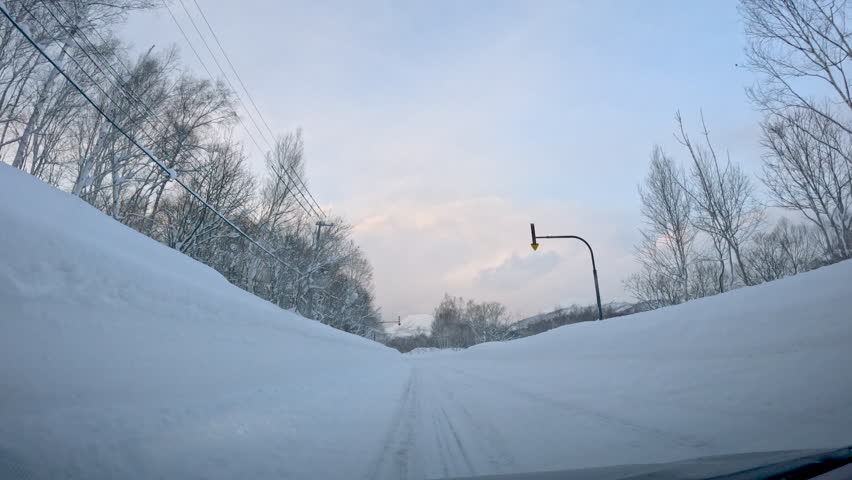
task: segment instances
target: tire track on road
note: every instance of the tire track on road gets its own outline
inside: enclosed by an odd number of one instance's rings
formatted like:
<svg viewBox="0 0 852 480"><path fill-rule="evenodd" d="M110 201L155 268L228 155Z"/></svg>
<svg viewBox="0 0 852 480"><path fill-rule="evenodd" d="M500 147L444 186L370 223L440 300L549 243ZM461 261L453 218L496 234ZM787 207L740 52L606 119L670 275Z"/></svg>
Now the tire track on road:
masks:
<svg viewBox="0 0 852 480"><path fill-rule="evenodd" d="M646 436L653 436L674 446L696 449L705 449L713 445L710 441L682 433L668 431L639 423L629 419L563 400L550 397L515 386L510 385L505 382L451 367L449 369L457 374L480 382L499 387L503 390L539 403L550 405L565 411L594 418L611 425L628 429Z"/></svg>
<svg viewBox="0 0 852 480"><path fill-rule="evenodd" d="M495 474L511 471L516 462L514 455L507 446L505 440L494 425L493 420L489 422L483 422L481 418L477 419L468 407L468 402L461 398L462 389L456 388L449 388L452 382L454 387L458 387L460 382L448 380L446 376L437 372L435 376L441 378L440 384L441 390L453 410L459 414L455 417L465 419L465 423L470 424L471 432L476 433L476 438L472 440L480 447L481 451L487 458L488 468L482 473ZM470 387L469 383L463 383L463 387ZM485 449L481 447L488 445Z"/></svg>
<svg viewBox="0 0 852 480"><path fill-rule="evenodd" d="M395 412L381 451L377 455L370 463L364 480L371 480L379 478L396 479L404 479L411 478L410 465L411 451L414 447L416 432L414 427L417 413L416 402L418 375L417 367L412 367L408 381L397 403L398 407Z"/></svg>

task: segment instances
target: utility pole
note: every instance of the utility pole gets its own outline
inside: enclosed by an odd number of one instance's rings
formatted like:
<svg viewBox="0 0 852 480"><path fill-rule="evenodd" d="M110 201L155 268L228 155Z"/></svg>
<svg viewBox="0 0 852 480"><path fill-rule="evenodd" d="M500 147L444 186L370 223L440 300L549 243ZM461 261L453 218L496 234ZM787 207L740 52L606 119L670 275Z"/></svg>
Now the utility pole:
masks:
<svg viewBox="0 0 852 480"><path fill-rule="evenodd" d="M317 227L317 229L315 241L315 246L318 247L320 242L320 238L321 232L322 227L331 227L335 225L332 223L326 223L321 220L314 223Z"/></svg>
<svg viewBox="0 0 852 480"><path fill-rule="evenodd" d="M557 236L538 236L536 235L534 223L530 224L532 240L531 246L535 252L539 246L537 239L543 238L552 239L558 239L562 238L567 239L576 239L582 241L588 248L591 255L594 283L596 294L598 312L599 320L603 320L602 308L596 267L594 255L592 248L586 240L578 236L571 235Z"/></svg>

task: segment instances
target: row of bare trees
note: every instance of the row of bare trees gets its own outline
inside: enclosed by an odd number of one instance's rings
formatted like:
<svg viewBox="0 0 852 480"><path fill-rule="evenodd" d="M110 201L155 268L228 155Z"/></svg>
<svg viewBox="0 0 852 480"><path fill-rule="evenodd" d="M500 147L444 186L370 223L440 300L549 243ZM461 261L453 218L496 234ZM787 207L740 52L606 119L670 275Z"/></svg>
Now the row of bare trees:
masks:
<svg viewBox="0 0 852 480"><path fill-rule="evenodd" d="M498 302L478 302L460 297L451 296L447 294L435 309L430 331L408 336L391 336L386 339L386 344L403 352L407 352L417 348L466 348L480 343L509 340L518 337L511 327L511 318L505 306Z"/></svg>
<svg viewBox="0 0 852 480"><path fill-rule="evenodd" d="M515 337L510 329L510 319L507 309L503 304L496 302L480 302L446 295L435 310L430 333L437 348L464 348L477 344L486 342L508 340Z"/></svg>
<svg viewBox="0 0 852 480"><path fill-rule="evenodd" d="M691 137L679 112L676 116L676 136L688 159L684 167L656 146L652 152L649 173L640 188L641 212L645 222L635 254L642 268L625 283L636 298L651 308L670 305L743 286L772 280L852 257L852 97L849 76L852 56L849 3L842 0L741 0L740 9L746 23L748 67L757 74L757 83L747 91L750 98L765 115L762 125L762 143L765 148L763 173L760 179L769 201L760 201L753 181L726 152L723 156L712 142L702 116L700 135ZM795 223L783 216L770 231L765 230L765 206L780 207L805 223Z"/></svg>
<svg viewBox="0 0 852 480"><path fill-rule="evenodd" d="M248 155L233 134L239 120L236 111L236 96L219 80L200 78L185 71L175 48L148 51L134 59L113 31L133 12L155 6L147 0L55 0L18 0L5 3L8 11L52 58L130 135L161 160L169 170L168 176L87 102L5 18L0 19L0 159L81 198L121 222L220 271L229 281L273 303L349 332L370 336L380 330L372 290L372 270L364 255L350 239L350 227L339 218L317 238L303 205L304 147L300 131L279 136L265 155L266 173L258 177L248 168ZM283 263L268 255L242 237L173 180L177 177L252 237L272 250Z"/></svg>

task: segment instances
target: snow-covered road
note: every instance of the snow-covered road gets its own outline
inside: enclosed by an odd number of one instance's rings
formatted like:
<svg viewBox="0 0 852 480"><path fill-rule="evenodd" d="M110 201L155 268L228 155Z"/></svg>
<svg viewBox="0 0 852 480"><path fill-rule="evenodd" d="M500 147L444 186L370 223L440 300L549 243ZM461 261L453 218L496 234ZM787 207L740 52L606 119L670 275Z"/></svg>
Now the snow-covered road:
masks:
<svg viewBox="0 0 852 480"><path fill-rule="evenodd" d="M401 396L397 401L390 429L382 449L377 453L367 473L366 478L433 478L510 471L518 468L509 443L504 440L495 426L500 416L488 418L491 409L476 409L469 396L471 385L464 376L452 375L415 360Z"/></svg>
<svg viewBox="0 0 852 480"><path fill-rule="evenodd" d="M370 478L423 478L572 469L608 465L666 462L711 455L763 451L832 448L852 444L852 316L852 261L778 281L635 316L573 325L512 342L480 345L463 351L403 355L408 366L407 380L400 391L389 432L366 477Z"/></svg>
<svg viewBox="0 0 852 480"><path fill-rule="evenodd" d="M222 478L416 479L661 462L725 453L835 447L852 443L852 261L786 279L648 313L563 327L540 335L506 343L480 345L464 351L406 355L281 310L227 283L218 273L119 224L89 206L0 163L0 420L0 478Z"/></svg>
<svg viewBox="0 0 852 480"><path fill-rule="evenodd" d="M415 479L570 469L617 464L634 464L671 461L728 453L828 447L852 443L852 420L847 413L852 401L852 389L841 371L833 368L819 379L811 377L788 377L786 384L768 385L778 381L769 371L729 368L731 382L740 386L749 382L753 387L727 392L724 380L713 386L698 377L693 384L673 384L656 392L648 389L595 391L588 383L575 383L577 375L547 380L548 374L531 371L525 380L522 365L514 369L498 360L470 358L465 352L407 356L410 372L398 398L393 399L392 422L381 448L372 459L364 478ZM640 375L652 364L623 359L627 372ZM694 369L682 363L668 368L671 375ZM815 405L833 395L832 405ZM783 369L786 362L781 358L777 368ZM804 370L803 375L821 374ZM711 376L723 372L705 371Z"/></svg>

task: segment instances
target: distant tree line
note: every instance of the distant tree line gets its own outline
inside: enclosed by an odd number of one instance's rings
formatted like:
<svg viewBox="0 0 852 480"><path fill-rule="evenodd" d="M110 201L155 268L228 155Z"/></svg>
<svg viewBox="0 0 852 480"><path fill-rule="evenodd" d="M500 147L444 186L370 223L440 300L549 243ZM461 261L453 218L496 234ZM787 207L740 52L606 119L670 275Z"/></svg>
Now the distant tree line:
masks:
<svg viewBox="0 0 852 480"><path fill-rule="evenodd" d="M385 340L385 344L404 353L419 348L467 348L474 345L487 342L512 340L538 334L561 326L590 321L596 321L598 317L597 305L573 305L566 307L557 307L553 311L514 321L502 304L495 302L482 302L446 295L435 311L430 332L425 331L407 336L388 336ZM644 304L603 304L604 319L627 315L649 309Z"/></svg>
<svg viewBox="0 0 852 480"><path fill-rule="evenodd" d="M511 330L511 318L505 306L497 302L478 302L448 295L446 295L434 311L430 332L407 336L390 336L386 339L385 344L406 353L416 348L466 348L483 342L509 340L517 337Z"/></svg>
<svg viewBox="0 0 852 480"><path fill-rule="evenodd" d="M163 161L171 174L166 175L141 151L104 120L5 18L0 19L0 159L80 198L133 229L205 263L222 273L231 283L273 303L348 332L373 337L379 330L379 314L374 305L371 265L350 238L351 228L341 218L327 219L334 225L324 229L318 240L304 207L304 147L300 131L278 134L265 154L266 173L257 178L247 167L248 155L236 137L238 96L219 79L199 78L185 70L175 49L149 50L136 58L128 57L128 47L114 31L132 12L153 8L154 2L146 0L61 0L57 1L17 0L5 3L10 13L119 125ZM244 231L284 260L280 263L248 242L172 180L178 177Z"/></svg>
<svg viewBox="0 0 852 480"><path fill-rule="evenodd" d="M644 222L635 255L642 268L625 282L634 297L649 308L662 307L795 274L852 257L852 87L850 83L852 60L852 31L848 25L849 7L846 1L822 0L742 0L740 6L749 40L746 67L758 74L757 84L748 90L749 97L765 115L762 122L763 172L759 179L770 201L760 202L755 183L726 151L714 143L702 116L697 137L691 136L680 113L676 115L676 134L686 160L684 166L657 145L652 150L649 171L639 191ZM766 227L766 206L780 207L791 214ZM813 92L825 92L823 97L814 97Z"/></svg>
<svg viewBox="0 0 852 480"><path fill-rule="evenodd" d="M573 305L517 321L508 314L505 306L497 302L482 302L446 295L435 310L430 330L406 336L389 336L385 338L385 344L404 353L419 348L439 348L460 349L487 342L512 340L541 333L564 325L597 320L597 305L582 306ZM603 305L604 319L626 315L647 309L641 305L624 304L620 305L608 304Z"/></svg>

